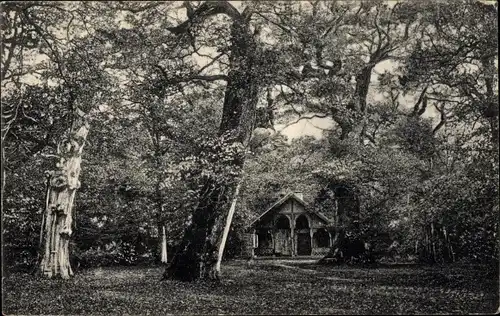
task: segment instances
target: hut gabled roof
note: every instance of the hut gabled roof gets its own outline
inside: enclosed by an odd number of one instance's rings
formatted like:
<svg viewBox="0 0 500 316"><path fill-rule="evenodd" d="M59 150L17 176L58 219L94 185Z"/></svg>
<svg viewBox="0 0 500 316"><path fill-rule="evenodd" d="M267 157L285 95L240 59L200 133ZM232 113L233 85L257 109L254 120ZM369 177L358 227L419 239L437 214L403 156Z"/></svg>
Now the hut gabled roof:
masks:
<svg viewBox="0 0 500 316"><path fill-rule="evenodd" d="M293 199L304 206L308 212L312 213L316 215L321 219L325 221L326 223L331 224L331 221L326 216L319 212L308 209L307 210L307 205L305 201L295 193L294 192L290 192L272 205L264 212L248 225L248 227L251 227L265 215L283 204L287 201L291 199Z"/></svg>

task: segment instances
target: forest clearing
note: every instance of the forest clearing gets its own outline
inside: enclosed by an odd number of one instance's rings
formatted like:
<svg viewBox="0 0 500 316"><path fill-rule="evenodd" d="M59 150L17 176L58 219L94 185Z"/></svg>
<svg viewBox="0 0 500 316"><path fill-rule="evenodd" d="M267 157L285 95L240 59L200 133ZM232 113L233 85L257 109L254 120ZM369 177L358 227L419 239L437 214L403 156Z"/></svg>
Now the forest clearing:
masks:
<svg viewBox="0 0 500 316"><path fill-rule="evenodd" d="M402 266L371 268L318 266L311 262L262 260L251 263L241 260L229 262L223 265L224 280L220 284L208 283L191 283L160 280L161 267L133 267L95 268L81 272L74 279L53 281L34 279L28 275L13 275L4 282L7 292L4 308L5 315L19 314L26 315L30 314L127 315L208 315L283 314L294 315L317 314L335 315L350 314L459 314L483 313L490 314L496 311L498 299L498 289L494 271L482 266L424 267Z"/></svg>
<svg viewBox="0 0 500 316"><path fill-rule="evenodd" d="M7 314L353 314L493 313L499 307L499 185L498 0L400 0L220 1L1 1L1 176L3 311Z"/></svg>

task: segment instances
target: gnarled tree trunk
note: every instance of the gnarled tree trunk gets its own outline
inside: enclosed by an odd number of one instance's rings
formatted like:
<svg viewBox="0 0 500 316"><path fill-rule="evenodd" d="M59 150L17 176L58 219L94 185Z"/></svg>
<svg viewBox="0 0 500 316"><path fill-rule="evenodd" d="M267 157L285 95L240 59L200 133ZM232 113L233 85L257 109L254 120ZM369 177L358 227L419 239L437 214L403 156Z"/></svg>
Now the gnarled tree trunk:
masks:
<svg viewBox="0 0 500 316"><path fill-rule="evenodd" d="M80 186L79 178L82 152L86 139L89 130L89 126L82 111L77 111L68 138L60 143L58 147L59 160L56 164L56 168L49 173L50 180L48 182L47 200L43 232L43 238L44 244L43 255L40 266L40 271L42 275L50 278L59 277L66 279L73 275L69 258L69 243L72 232L73 210L73 203L76 191Z"/></svg>
<svg viewBox="0 0 500 316"><path fill-rule="evenodd" d="M188 15L190 20L170 30L175 33L183 33L189 28L192 19L200 18L215 14L222 13L232 18L231 33L231 45L230 70L227 76L227 84L225 94L222 119L219 130L219 136L229 137L232 144L239 143L245 147L249 140L255 123L255 115L258 96L258 90L256 57L256 47L254 39L248 25L249 18L246 14L246 10L240 14L228 1L204 2L197 10ZM199 279L219 280L219 273L216 268L218 248L222 239L225 217L230 198L234 193L236 184L222 184L210 177L205 183L196 208L192 214L191 223L186 229L178 250L164 273L164 277L187 281ZM233 167L241 171L244 161L244 155L229 163Z"/></svg>

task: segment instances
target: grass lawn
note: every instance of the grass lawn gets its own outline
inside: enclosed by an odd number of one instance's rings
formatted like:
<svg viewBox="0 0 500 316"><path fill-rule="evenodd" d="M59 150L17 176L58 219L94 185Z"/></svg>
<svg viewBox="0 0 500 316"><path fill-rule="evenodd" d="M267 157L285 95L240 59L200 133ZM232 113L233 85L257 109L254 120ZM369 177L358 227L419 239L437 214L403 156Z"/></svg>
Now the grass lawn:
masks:
<svg viewBox="0 0 500 316"><path fill-rule="evenodd" d="M111 314L155 315L174 314L379 314L452 314L493 313L498 308L498 271L491 271L482 266L422 267L388 267L366 268L319 266L307 262L275 261L257 261L250 263L243 261L231 261L222 266L224 278L221 284L203 283L185 283L173 281L159 281L163 270L159 267L118 267L93 269L81 271L71 280L44 280L25 274L12 274L3 281L4 295L3 314L83 314L88 315Z"/></svg>

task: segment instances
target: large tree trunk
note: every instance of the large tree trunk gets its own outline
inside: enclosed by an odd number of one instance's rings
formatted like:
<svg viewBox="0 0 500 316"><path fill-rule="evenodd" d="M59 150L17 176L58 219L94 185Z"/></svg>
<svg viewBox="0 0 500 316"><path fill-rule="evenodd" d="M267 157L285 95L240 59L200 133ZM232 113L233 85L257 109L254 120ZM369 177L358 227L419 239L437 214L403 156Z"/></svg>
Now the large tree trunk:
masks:
<svg viewBox="0 0 500 316"><path fill-rule="evenodd" d="M164 277L187 281L199 279L219 280L219 274L216 268L218 250L222 237L225 216L229 200L234 193L237 181L222 183L213 178L209 178L205 183L196 208L192 214L191 223L186 229L178 250L164 273ZM240 15L226 2L205 2L197 11L215 6L220 10L226 10L233 20L231 28L231 53L230 64L224 102L222 119L219 130L219 136L229 141L228 145L239 143L245 148L249 140L255 123L255 116L258 94L257 69L255 61L255 42L249 29L247 19ZM228 163L232 167L241 171L244 161L244 154L240 157ZM197 12L193 15L203 15Z"/></svg>
<svg viewBox="0 0 500 316"><path fill-rule="evenodd" d="M334 262L338 263L364 261L372 261L369 251L365 246L365 242L361 239L359 221L359 201L354 188L340 184L331 186L335 193L336 199L339 199L335 229L335 236L330 250L328 254L320 260L321 263ZM365 136L367 120L367 97L369 89L372 70L380 59L380 55L373 55L370 59L370 63L361 69L356 76L356 85L353 100L348 104L348 109L352 111L354 115L353 120L346 120L342 118L337 121L341 128L340 140L347 140L351 132L359 127L360 131L359 139L362 144Z"/></svg>
<svg viewBox="0 0 500 316"><path fill-rule="evenodd" d="M217 275L213 275L211 267L215 265L217 256L217 241L218 233L221 229L222 225L221 219L223 218L220 205L224 203L226 192L214 181L209 181L202 190L207 193L201 195L199 203L192 216L190 225L186 229L178 251L174 256L164 275L166 277L186 281L191 281L197 279L212 279L217 278Z"/></svg>
<svg viewBox="0 0 500 316"><path fill-rule="evenodd" d="M337 215L335 221L335 233L333 242L329 252L318 262L323 263L354 263L371 261L369 255L369 249L366 249L365 244L361 237L359 218L360 207L358 197L355 188L345 185L340 184L332 187L335 193L335 197L338 201Z"/></svg>
<svg viewBox="0 0 500 316"><path fill-rule="evenodd" d="M89 129L88 124L82 112L78 111L74 118L68 139L59 143L58 150L59 159L55 169L50 174L47 203L45 213L45 223L43 231L44 251L40 266L40 273L48 278L59 277L66 279L73 275L69 259L69 243L72 232L73 210L73 203L76 191L80 186L79 178L82 152Z"/></svg>

